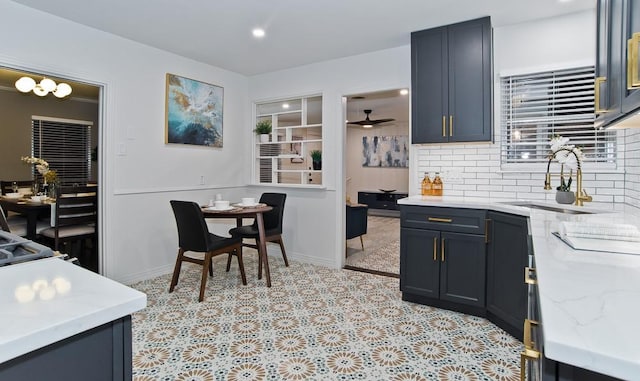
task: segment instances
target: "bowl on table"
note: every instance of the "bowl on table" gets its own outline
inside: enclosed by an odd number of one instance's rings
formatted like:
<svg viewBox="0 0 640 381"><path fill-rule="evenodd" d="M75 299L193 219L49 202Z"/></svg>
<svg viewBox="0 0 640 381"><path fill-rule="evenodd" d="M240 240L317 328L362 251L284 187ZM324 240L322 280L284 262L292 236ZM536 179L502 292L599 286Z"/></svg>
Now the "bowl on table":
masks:
<svg viewBox="0 0 640 381"><path fill-rule="evenodd" d="M12 193L7 193L3 196L6 198L11 199L18 199L22 197L23 195L20 193L16 192L10 192Z"/></svg>

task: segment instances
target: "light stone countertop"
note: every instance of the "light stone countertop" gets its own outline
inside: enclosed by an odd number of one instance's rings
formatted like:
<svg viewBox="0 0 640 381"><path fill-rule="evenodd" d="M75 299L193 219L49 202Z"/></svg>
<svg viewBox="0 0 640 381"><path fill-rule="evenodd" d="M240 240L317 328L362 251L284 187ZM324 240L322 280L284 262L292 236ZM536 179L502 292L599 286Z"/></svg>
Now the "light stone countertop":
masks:
<svg viewBox="0 0 640 381"><path fill-rule="evenodd" d="M58 258L49 258L0 267L0 363L4 362L48 345L123 317L146 307L146 295L138 291Z"/></svg>
<svg viewBox="0 0 640 381"><path fill-rule="evenodd" d="M511 200L501 199L497 200L450 197L411 196L397 201L401 205L409 205L484 209L529 216L529 228L533 239L544 342L544 353L547 358L626 380L640 380L640 332L637 328L640 315L640 255L580 250L574 250L551 233L557 231L561 221L578 221L631 224L640 227L640 209L625 205L586 203L584 207L562 205L563 208L594 211L598 213L577 215L558 213L503 204ZM561 205L545 201L537 202L557 207Z"/></svg>

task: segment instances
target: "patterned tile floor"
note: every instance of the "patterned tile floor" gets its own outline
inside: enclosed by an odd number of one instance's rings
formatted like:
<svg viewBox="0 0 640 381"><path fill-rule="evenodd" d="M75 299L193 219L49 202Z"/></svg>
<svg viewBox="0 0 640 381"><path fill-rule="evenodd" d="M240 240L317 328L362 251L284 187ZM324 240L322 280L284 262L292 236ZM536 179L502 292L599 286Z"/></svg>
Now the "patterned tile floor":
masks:
<svg viewBox="0 0 640 381"><path fill-rule="evenodd" d="M442 380L470 381L518 379L520 343L485 319L401 301L398 279L339 269L333 269L292 261L287 269L280 258L271 259L272 287L267 289L263 280L257 280L256 254L246 250L245 263L249 285L242 286L235 261L229 273L224 272L226 257L215 258L213 277L208 280L205 302L197 303L200 266L185 263L177 289L169 295L170 274L132 285L148 295L148 307L133 316L133 360L134 380Z"/></svg>
<svg viewBox="0 0 640 381"><path fill-rule="evenodd" d="M363 236L364 246L363 250L359 239L355 238L347 241L347 257L344 265L353 267L366 269L393 274L399 274L400 250L399 240L400 236L400 218L369 215L367 223L367 234Z"/></svg>

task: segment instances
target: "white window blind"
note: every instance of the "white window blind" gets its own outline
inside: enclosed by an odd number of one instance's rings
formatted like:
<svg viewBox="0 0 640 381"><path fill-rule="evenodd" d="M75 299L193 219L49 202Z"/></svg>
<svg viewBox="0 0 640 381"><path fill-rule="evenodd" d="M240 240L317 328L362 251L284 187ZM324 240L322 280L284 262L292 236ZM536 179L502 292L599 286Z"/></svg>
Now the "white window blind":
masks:
<svg viewBox="0 0 640 381"><path fill-rule="evenodd" d="M502 138L501 143L501 165L546 163L550 152L549 142L554 136L559 135L569 138L569 143L582 149L585 162L616 164L616 141L615 132L594 129L594 66L501 77Z"/></svg>
<svg viewBox="0 0 640 381"><path fill-rule="evenodd" d="M91 142L91 122L32 116L32 155L43 159L49 163L49 168L56 171L61 185L85 184L90 180L91 168L90 146ZM34 165L34 178L39 176Z"/></svg>

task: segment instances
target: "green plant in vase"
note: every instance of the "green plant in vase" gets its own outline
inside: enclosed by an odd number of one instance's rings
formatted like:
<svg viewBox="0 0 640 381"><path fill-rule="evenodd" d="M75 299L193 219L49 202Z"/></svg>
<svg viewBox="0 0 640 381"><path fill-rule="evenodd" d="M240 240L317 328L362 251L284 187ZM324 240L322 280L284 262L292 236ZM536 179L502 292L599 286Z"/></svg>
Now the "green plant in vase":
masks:
<svg viewBox="0 0 640 381"><path fill-rule="evenodd" d="M309 152L312 159L312 163L314 171L315 170L321 170L322 168L322 152L319 150L313 150Z"/></svg>
<svg viewBox="0 0 640 381"><path fill-rule="evenodd" d="M570 191L570 189L572 182L572 170L570 170L569 179L565 181L563 170L564 170L564 165L561 165L560 184L557 188L556 199L557 202L563 204L570 204L575 201L575 197L574 193Z"/></svg>
<svg viewBox="0 0 640 381"><path fill-rule="evenodd" d="M272 131L272 123L270 120L266 119L262 119L257 122L254 131L256 134L260 136L260 141L263 142L268 142L269 140L269 135Z"/></svg>

